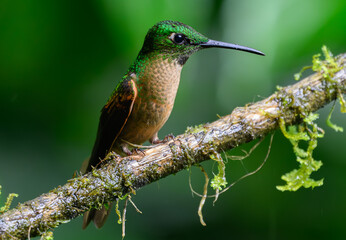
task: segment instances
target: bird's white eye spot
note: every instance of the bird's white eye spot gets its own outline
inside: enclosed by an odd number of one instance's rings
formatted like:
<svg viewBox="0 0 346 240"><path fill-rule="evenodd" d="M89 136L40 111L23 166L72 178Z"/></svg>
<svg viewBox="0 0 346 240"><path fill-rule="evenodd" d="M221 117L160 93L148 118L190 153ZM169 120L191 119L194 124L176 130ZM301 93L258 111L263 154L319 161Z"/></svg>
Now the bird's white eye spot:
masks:
<svg viewBox="0 0 346 240"><path fill-rule="evenodd" d="M184 34L178 33L172 33L169 38L175 43L179 45L183 44L186 40L186 36Z"/></svg>

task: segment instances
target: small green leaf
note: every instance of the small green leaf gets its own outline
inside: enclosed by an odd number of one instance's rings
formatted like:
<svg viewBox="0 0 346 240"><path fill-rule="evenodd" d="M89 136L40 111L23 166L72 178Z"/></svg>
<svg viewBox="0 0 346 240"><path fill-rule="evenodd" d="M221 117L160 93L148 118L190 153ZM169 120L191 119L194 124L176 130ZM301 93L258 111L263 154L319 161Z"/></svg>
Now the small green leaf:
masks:
<svg viewBox="0 0 346 240"><path fill-rule="evenodd" d="M313 67L309 66L307 66L303 67L300 71L301 72L299 72L295 74L294 73L294 78L296 81L300 80L301 77L303 72L307 70L307 69L311 69Z"/></svg>
<svg viewBox="0 0 346 240"><path fill-rule="evenodd" d="M8 211L12 202L14 198L19 196L19 195L14 193L10 193L8 196L4 206L0 207L0 214L2 214L7 211ZM0 184L0 197L1 195L1 190L2 186Z"/></svg>
<svg viewBox="0 0 346 240"><path fill-rule="evenodd" d="M303 121L311 125L312 123L313 125L313 122L319 118L319 114L314 113L310 113L307 117L303 119Z"/></svg>
<svg viewBox="0 0 346 240"><path fill-rule="evenodd" d="M341 113L346 113L346 104L342 94L340 92L339 95L339 100L341 107L340 109Z"/></svg>
<svg viewBox="0 0 346 240"><path fill-rule="evenodd" d="M211 187L215 190L221 190L226 187L228 183L227 182L225 177L222 177L218 175L215 175L213 179L211 181Z"/></svg>
<svg viewBox="0 0 346 240"><path fill-rule="evenodd" d="M343 132L343 128L334 124L330 121L333 111L334 111L335 103L334 103L328 116L326 120L326 124L337 132L339 132L337 131Z"/></svg>
<svg viewBox="0 0 346 240"><path fill-rule="evenodd" d="M52 231L48 231L48 232L43 233L40 239L41 240L53 240L54 239L53 236L53 232Z"/></svg>
<svg viewBox="0 0 346 240"><path fill-rule="evenodd" d="M117 215L118 215L118 219L117 223L120 224L122 224L122 220L121 213L119 209L119 201L121 200L117 199L116 202L115 210Z"/></svg>
<svg viewBox="0 0 346 240"><path fill-rule="evenodd" d="M214 174L214 178L211 181L210 186L215 190L221 190L228 185L225 175L225 164L220 154L216 152L215 153L210 155L210 158L218 163L218 174Z"/></svg>

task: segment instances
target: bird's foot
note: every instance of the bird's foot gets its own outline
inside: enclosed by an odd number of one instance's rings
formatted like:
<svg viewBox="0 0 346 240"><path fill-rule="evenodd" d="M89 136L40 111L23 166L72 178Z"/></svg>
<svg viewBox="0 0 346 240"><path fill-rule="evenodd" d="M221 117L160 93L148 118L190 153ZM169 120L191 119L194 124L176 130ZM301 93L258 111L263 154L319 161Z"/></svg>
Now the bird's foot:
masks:
<svg viewBox="0 0 346 240"><path fill-rule="evenodd" d="M151 140L150 143L152 144L156 144L165 143L169 141L174 139L176 137L172 134L168 134L168 135L164 137L165 138L161 140L157 137Z"/></svg>
<svg viewBox="0 0 346 240"><path fill-rule="evenodd" d="M133 153L129 148L127 144L123 144L121 147L122 151L128 156L132 155Z"/></svg>
<svg viewBox="0 0 346 240"><path fill-rule="evenodd" d="M141 154L141 155L145 156L145 154L144 150L143 150L139 148L133 148L131 152L131 156L133 154L137 154L137 155Z"/></svg>
<svg viewBox="0 0 346 240"><path fill-rule="evenodd" d="M164 144L165 143L167 142L175 139L175 136L173 134L169 134L165 136L163 140Z"/></svg>
<svg viewBox="0 0 346 240"><path fill-rule="evenodd" d="M125 145L125 143L122 147L122 151L128 156L130 156L136 154L143 154L141 155L145 156L145 154L143 150L137 147L132 148L132 150L129 149L128 145Z"/></svg>

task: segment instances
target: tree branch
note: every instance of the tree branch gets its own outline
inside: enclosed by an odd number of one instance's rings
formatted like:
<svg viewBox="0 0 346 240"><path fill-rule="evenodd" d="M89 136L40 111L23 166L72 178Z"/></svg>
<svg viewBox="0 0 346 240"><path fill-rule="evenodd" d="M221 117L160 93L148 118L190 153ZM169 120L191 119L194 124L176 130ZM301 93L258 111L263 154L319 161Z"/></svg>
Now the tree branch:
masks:
<svg viewBox="0 0 346 240"><path fill-rule="evenodd" d="M211 154L231 149L242 144L266 135L278 127L278 119L283 119L287 125L301 122L301 116L317 110L337 98L338 94L346 94L346 72L345 65L346 53L337 57L338 64L343 68L334 75L332 80L325 79L322 73L315 73L293 85L281 89L266 99L244 107L237 108L229 115L225 116L214 122L193 128L188 129L186 133L178 136L173 140L144 151L144 155L140 154L122 158L111 152L105 159L103 166L89 173L70 180L63 186L58 187L30 201L20 204L15 208L6 212L0 216L0 239L23 239L40 235L47 231L71 220L93 207L99 208L105 203L116 199L162 178L209 159Z"/></svg>

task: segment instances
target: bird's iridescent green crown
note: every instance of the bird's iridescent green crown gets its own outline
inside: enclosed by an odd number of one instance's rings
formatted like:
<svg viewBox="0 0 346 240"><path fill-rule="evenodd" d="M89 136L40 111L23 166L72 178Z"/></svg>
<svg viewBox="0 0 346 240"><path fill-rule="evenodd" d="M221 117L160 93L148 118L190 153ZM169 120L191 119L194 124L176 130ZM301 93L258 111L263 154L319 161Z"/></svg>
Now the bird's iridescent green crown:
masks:
<svg viewBox="0 0 346 240"><path fill-rule="evenodd" d="M200 48L199 44L207 42L208 38L203 35L195 30L191 27L180 22L167 20L168 21L162 21L154 25L148 32L145 39L141 52L143 54L147 54L153 52L162 53L172 55L172 57L177 57L180 55L186 55L188 56L195 52Z"/></svg>

